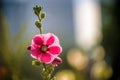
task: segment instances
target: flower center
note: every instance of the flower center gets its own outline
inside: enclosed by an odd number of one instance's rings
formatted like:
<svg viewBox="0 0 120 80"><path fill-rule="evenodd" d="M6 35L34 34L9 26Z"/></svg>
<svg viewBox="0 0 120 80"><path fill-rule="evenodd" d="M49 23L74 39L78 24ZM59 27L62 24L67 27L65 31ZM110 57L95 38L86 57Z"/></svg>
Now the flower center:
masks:
<svg viewBox="0 0 120 80"><path fill-rule="evenodd" d="M46 45L43 45L43 47L42 45L40 49L44 54L47 50L48 52L48 47Z"/></svg>

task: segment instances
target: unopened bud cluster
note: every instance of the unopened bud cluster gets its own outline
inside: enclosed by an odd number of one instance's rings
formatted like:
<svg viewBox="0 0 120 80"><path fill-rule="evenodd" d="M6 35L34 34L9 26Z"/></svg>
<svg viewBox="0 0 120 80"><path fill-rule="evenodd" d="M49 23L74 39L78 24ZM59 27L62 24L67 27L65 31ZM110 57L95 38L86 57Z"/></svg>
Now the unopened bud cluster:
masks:
<svg viewBox="0 0 120 80"><path fill-rule="evenodd" d="M33 60L32 63L32 65L36 66L40 66L41 64L41 62L37 60Z"/></svg>
<svg viewBox="0 0 120 80"><path fill-rule="evenodd" d="M43 80L54 80L54 76L52 79L51 76L52 72L54 71L54 67L51 65L47 65L45 70L45 68L44 67L42 72L43 76Z"/></svg>
<svg viewBox="0 0 120 80"><path fill-rule="evenodd" d="M39 20L35 21L35 25L40 29L40 33L42 33L42 29L41 31L42 27L42 21L45 17L46 16L45 12L42 12L43 8L42 6L35 5L37 6L33 7L34 12L38 18L38 19Z"/></svg>
<svg viewBox="0 0 120 80"><path fill-rule="evenodd" d="M33 7L34 13L38 16L42 10L44 8L41 6L35 5L37 6Z"/></svg>

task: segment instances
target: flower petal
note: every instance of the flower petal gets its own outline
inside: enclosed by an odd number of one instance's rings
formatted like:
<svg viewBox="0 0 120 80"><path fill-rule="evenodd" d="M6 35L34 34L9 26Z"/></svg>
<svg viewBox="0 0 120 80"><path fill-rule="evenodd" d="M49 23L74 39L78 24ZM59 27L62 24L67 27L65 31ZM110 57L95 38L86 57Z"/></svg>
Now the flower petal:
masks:
<svg viewBox="0 0 120 80"><path fill-rule="evenodd" d="M46 44L49 45L53 44L55 40L54 36L52 36L47 40Z"/></svg>
<svg viewBox="0 0 120 80"><path fill-rule="evenodd" d="M43 44L43 40L40 35L36 35L33 39L33 42L38 45L42 45Z"/></svg>
<svg viewBox="0 0 120 80"><path fill-rule="evenodd" d="M51 46L53 47L49 47L49 50L51 54L55 55L56 54L60 54L62 50L63 49L59 46Z"/></svg>
<svg viewBox="0 0 120 80"><path fill-rule="evenodd" d="M48 34L43 34L44 38L44 44L49 45L47 46L51 46L55 44L59 44L59 40L57 36L52 33L46 33Z"/></svg>
<svg viewBox="0 0 120 80"><path fill-rule="evenodd" d="M44 53L46 54L42 54L41 59L42 62L48 64L52 62L53 60L53 56L48 53Z"/></svg>
<svg viewBox="0 0 120 80"><path fill-rule="evenodd" d="M36 50L32 50L34 51L31 51L31 57L34 57L32 58L37 59L39 53L38 52L40 51Z"/></svg>

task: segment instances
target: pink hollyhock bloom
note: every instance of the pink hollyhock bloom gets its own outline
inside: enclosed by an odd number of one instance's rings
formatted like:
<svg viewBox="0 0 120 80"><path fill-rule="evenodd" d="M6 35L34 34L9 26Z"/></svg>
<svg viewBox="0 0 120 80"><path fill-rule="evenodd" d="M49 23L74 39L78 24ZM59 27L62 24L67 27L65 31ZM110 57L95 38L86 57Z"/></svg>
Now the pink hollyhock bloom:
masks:
<svg viewBox="0 0 120 80"><path fill-rule="evenodd" d="M53 62L54 59L62 52L62 48L59 43L59 39L55 35L51 33L46 33L48 34L40 34L36 35L33 37L31 45L28 47L28 50L30 50L31 54L32 57L38 60L43 63L48 64L52 62Z"/></svg>
<svg viewBox="0 0 120 80"><path fill-rule="evenodd" d="M59 66L57 65L62 63L62 59L60 57L56 57L53 61L52 64L54 67Z"/></svg>

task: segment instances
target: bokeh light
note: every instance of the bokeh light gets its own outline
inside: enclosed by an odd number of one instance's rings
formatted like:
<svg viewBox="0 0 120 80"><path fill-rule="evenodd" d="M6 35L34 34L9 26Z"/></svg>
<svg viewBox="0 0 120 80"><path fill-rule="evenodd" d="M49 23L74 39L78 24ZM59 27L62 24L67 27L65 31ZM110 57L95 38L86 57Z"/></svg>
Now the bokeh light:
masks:
<svg viewBox="0 0 120 80"><path fill-rule="evenodd" d="M108 64L104 61L98 61L100 62L96 62L92 67L91 72L91 76L97 79L104 79L102 80L106 79L105 80L111 77L112 73L113 72L111 67L107 65Z"/></svg>
<svg viewBox="0 0 120 80"><path fill-rule="evenodd" d="M75 74L70 70L65 70L58 72L56 75L56 80L77 80L75 78Z"/></svg>
<svg viewBox="0 0 120 80"><path fill-rule="evenodd" d="M105 51L103 47L101 46L97 46L93 51L92 55L92 59L95 61L99 61L103 59L104 59L105 55Z"/></svg>
<svg viewBox="0 0 120 80"><path fill-rule="evenodd" d="M67 60L70 65L74 68L78 70L82 70L86 68L88 64L88 59L86 55L84 53L77 49L72 49L68 52L67 56Z"/></svg>
<svg viewBox="0 0 120 80"><path fill-rule="evenodd" d="M74 5L75 4L73 8L74 14L73 13L74 17L75 33L75 37L76 45L77 45L85 49L86 50L90 49L93 46L99 43L100 42L102 37L101 32L101 12L99 2L98 4L97 0L75 0L74 3L75 1Z"/></svg>

